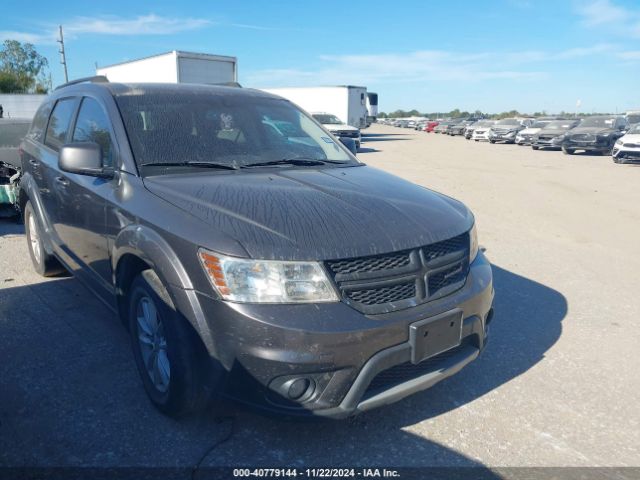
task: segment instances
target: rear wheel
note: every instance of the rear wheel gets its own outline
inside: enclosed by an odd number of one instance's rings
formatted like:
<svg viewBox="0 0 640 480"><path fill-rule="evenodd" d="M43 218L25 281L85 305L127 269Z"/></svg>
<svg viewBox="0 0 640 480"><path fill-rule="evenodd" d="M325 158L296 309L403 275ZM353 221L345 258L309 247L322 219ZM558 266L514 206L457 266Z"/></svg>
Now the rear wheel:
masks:
<svg viewBox="0 0 640 480"><path fill-rule="evenodd" d="M213 397L221 385L223 371L222 367L211 359L198 336L185 319L175 308L167 291L153 270L146 270L138 275L132 282L128 299L128 315L132 346L136 363L146 392L152 403L164 414L176 418L203 411L209 406Z"/></svg>
<svg viewBox="0 0 640 480"><path fill-rule="evenodd" d="M24 217L25 229L28 245L29 254L35 271L42 276L47 277L54 276L64 272L64 269L54 256L48 253L44 247L42 239L42 234L43 230L36 215L31 202L27 201L24 210Z"/></svg>
<svg viewBox="0 0 640 480"><path fill-rule="evenodd" d="M564 147L562 147L562 152L565 154L573 155L575 153L575 149L571 149Z"/></svg>

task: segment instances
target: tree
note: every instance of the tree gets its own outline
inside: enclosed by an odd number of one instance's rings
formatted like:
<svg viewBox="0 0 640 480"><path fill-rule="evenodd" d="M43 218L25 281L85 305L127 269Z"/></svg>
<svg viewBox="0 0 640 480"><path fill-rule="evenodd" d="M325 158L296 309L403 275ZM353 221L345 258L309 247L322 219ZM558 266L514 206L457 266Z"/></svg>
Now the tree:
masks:
<svg viewBox="0 0 640 480"><path fill-rule="evenodd" d="M0 91L6 93L25 93L29 92L47 90L48 84L45 73L48 66L48 62L46 58L38 53L32 44L28 43L24 43L14 40L5 40L0 51Z"/></svg>

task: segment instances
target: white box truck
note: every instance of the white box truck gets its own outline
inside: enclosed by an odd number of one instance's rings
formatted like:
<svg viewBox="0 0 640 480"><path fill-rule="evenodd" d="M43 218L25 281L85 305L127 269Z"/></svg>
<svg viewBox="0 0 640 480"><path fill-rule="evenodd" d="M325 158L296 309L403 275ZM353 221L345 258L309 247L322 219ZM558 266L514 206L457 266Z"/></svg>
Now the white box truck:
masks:
<svg viewBox="0 0 640 480"><path fill-rule="evenodd" d="M237 61L236 57L187 52L174 50L170 52L107 66L96 68L96 74L106 76L111 82L134 83L179 83L218 84L237 83Z"/></svg>
<svg viewBox="0 0 640 480"><path fill-rule="evenodd" d="M366 87L356 86L328 86L324 87L302 87L280 88L269 88L261 90L286 98L310 113L331 113L347 124L357 128L366 128L367 124L367 92Z"/></svg>

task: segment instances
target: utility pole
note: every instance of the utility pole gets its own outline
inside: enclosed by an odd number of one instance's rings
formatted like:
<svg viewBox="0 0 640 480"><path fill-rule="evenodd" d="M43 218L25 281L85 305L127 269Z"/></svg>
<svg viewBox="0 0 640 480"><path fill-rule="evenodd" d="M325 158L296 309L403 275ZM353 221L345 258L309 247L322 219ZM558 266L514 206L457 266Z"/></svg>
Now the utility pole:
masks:
<svg viewBox="0 0 640 480"><path fill-rule="evenodd" d="M65 53L63 33L62 27L60 24L59 29L59 38L56 42L60 43L60 47L59 52L61 56L60 63L64 66L65 83L69 82L68 81L68 76L66 58Z"/></svg>

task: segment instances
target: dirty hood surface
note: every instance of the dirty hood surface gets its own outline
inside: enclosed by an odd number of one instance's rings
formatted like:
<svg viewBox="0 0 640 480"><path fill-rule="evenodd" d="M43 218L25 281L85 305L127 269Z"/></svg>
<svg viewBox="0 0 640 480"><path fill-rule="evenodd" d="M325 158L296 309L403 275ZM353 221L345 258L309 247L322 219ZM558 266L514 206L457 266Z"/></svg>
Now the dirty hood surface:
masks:
<svg viewBox="0 0 640 480"><path fill-rule="evenodd" d="M325 260L385 253L425 245L456 236L470 229L473 223L473 216L462 203L368 166L345 168L262 169L258 171L219 172L213 173L200 170L195 173L145 177L144 184L151 192L202 221L204 228L211 228L212 244L206 247L215 249L215 231L223 232L238 241L252 258L291 260Z"/></svg>

